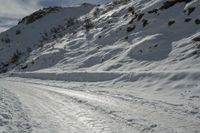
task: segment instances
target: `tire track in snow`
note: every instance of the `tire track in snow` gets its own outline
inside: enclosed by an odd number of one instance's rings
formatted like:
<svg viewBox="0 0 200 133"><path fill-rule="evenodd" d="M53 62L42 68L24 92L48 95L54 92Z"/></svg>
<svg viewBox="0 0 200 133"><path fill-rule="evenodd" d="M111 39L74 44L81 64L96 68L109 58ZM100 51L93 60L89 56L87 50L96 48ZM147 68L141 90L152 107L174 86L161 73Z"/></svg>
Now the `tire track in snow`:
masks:
<svg viewBox="0 0 200 133"><path fill-rule="evenodd" d="M172 104L159 101L153 101L145 100L144 98L140 98L133 96L132 95L132 100L131 98L126 96L126 98L114 95L108 94L99 95L92 93L88 92L83 92L66 90L60 91L56 90L48 89L51 93L59 93L59 95L62 95L66 97L71 97L71 98L76 100L77 101L81 101L81 103L94 108L98 111L98 110L101 111L117 120L121 121L126 124L131 126L138 130L143 132L150 131L155 131L157 128L157 132L161 132L159 131L166 132L177 132L181 130L182 132L193 131L191 132L199 131L200 129L196 128L200 122L197 118L196 120L194 115L190 113L188 113L185 106L181 104ZM174 123L176 126L175 128L171 128ZM110 103L108 102L111 101L115 101L115 105L114 102ZM125 118L126 115L130 117L131 118ZM137 115L141 117L136 118ZM136 108L136 111L132 111L130 110L135 110ZM122 104L120 108L120 103ZM138 111L141 112L141 113L136 112ZM186 126L184 128L184 125L188 125ZM99 105L97 104L102 103ZM119 103L118 105L116 104ZM150 117L147 116L149 115Z"/></svg>
<svg viewBox="0 0 200 133"><path fill-rule="evenodd" d="M72 133L76 132L78 133L82 132L89 133L105 133L120 132L133 133L131 132L135 130L123 123L119 123L113 120L114 119L107 118L107 115L97 112L94 109L84 105L79 101L80 102L75 102L74 99L63 97L59 96L61 95L56 95L50 92L39 87L35 87L29 84L29 85L23 83L23 85L20 83L21 84L17 83L13 86L16 88L12 88L12 85L5 85L8 87L21 98L22 101L26 100L26 102L23 102L28 106L29 104L30 111L37 114L33 115L32 114L33 118L37 118L35 123L39 123L42 125L34 128L41 128L41 130L39 129L35 129L36 132L43 132L48 131L42 129L47 128L49 132L63 133L67 131L68 133L73 132ZM47 121L45 126L44 121ZM75 129L70 129L71 127ZM62 119L65 118L64 120ZM48 128L51 127L53 128Z"/></svg>
<svg viewBox="0 0 200 133"><path fill-rule="evenodd" d="M24 85L33 89L27 89L33 91L33 96L37 99L44 97L47 99L46 103L47 105L49 101L53 102L47 108L47 110L51 108L56 112L58 112L53 115L58 115L59 113L67 115L74 119L74 121L87 127L87 128L81 130L89 132L89 128L91 132L100 132L107 133L112 132L116 133L121 131L127 133L131 130L135 132L143 132L141 133L152 132L173 133L177 132L186 133L188 132L195 133L200 131L199 126L200 122L199 119L195 119L194 116L186 111L187 107L184 106L186 105L172 104L159 101L151 100L135 96L130 94L129 96L122 94L117 95L110 92L108 93L106 92L100 93L88 91L86 87L85 90L78 91L67 89L62 89L58 87L53 87L49 85L42 85L30 83L21 83ZM36 91L39 95L39 97L34 94ZM60 110L64 107L67 110ZM22 92L25 89L21 89ZM74 126L74 123L70 124ZM65 117L63 116L58 119ZM30 94L30 92L27 93ZM44 102L44 100L41 101Z"/></svg>
<svg viewBox="0 0 200 133"><path fill-rule="evenodd" d="M29 116L28 118L27 112L24 111L24 108L23 108L21 103L15 95L6 89L1 87L0 88L0 132L3 133L31 133L32 131L32 126L30 123Z"/></svg>

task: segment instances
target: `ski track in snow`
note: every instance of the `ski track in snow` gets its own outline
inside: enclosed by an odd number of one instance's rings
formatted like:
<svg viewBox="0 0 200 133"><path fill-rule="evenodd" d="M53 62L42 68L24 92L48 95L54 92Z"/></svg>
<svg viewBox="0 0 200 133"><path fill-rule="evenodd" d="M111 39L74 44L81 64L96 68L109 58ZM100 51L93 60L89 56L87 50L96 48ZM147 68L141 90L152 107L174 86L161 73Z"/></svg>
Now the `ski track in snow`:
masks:
<svg viewBox="0 0 200 133"><path fill-rule="evenodd" d="M13 80L12 78L8 80L0 80L0 88L5 88L6 92L10 91L16 95L27 109L32 123L29 132L44 133L46 132L51 133L90 133L137 133L149 133L147 132L164 133L196 133L200 132L200 113L197 107L190 111L187 101L182 104L171 104L169 103L136 96L130 92L122 93L116 93L115 89L107 88L107 91L101 91L101 85L94 87L95 91L88 89L90 87L86 82L84 86L79 85L80 89L72 89L70 85L64 88L55 82L56 86L48 82L38 83L33 81L29 82L22 82L22 80ZM21 104L16 104L17 108L21 107ZM7 96L12 96L9 92ZM79 84L77 81L75 85ZM123 91L123 88L119 90ZM17 101L15 98L13 101Z"/></svg>

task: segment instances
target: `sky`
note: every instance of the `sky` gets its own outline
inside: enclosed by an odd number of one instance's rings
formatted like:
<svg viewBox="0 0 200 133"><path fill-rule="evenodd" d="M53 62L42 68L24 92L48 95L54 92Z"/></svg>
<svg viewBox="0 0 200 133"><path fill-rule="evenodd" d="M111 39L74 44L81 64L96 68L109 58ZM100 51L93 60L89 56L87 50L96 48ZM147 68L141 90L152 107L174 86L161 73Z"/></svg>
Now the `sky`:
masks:
<svg viewBox="0 0 200 133"><path fill-rule="evenodd" d="M20 19L30 14L35 11L44 7L53 6L69 6L87 2L88 3L97 3L95 4L105 3L110 1L112 0L0 0L0 32L2 32L17 24Z"/></svg>

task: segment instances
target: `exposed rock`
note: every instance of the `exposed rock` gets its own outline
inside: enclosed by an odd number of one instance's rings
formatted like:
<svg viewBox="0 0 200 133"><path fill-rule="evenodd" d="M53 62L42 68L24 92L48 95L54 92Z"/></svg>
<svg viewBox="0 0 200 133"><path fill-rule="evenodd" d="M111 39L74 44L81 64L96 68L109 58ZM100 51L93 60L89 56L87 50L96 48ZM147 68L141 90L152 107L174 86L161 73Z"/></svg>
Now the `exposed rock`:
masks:
<svg viewBox="0 0 200 133"><path fill-rule="evenodd" d="M175 20L171 20L168 22L168 26L170 26L174 24L175 22Z"/></svg>
<svg viewBox="0 0 200 133"><path fill-rule="evenodd" d="M195 22L195 23L199 25L200 23L200 19L196 19Z"/></svg>
<svg viewBox="0 0 200 133"><path fill-rule="evenodd" d="M193 0L172 0L164 2L162 6L159 8L162 10L167 9L175 5L175 4L183 2L187 3Z"/></svg>
<svg viewBox="0 0 200 133"><path fill-rule="evenodd" d="M187 18L183 21L185 22L189 22L193 19L191 18Z"/></svg>
<svg viewBox="0 0 200 133"><path fill-rule="evenodd" d="M200 36L196 37L191 40L195 42L200 42Z"/></svg>
<svg viewBox="0 0 200 133"><path fill-rule="evenodd" d="M137 20L140 21L144 15L144 13L142 13L138 15Z"/></svg>
<svg viewBox="0 0 200 133"><path fill-rule="evenodd" d="M134 25L135 26L131 26L127 27L127 32L130 32L134 30L136 26Z"/></svg>
<svg viewBox="0 0 200 133"><path fill-rule="evenodd" d="M154 13L157 14L158 13L158 9L154 9L150 11L147 12L150 14Z"/></svg>
<svg viewBox="0 0 200 133"><path fill-rule="evenodd" d="M147 24L148 26L148 20L144 19L142 20L143 24L143 26L144 28Z"/></svg>

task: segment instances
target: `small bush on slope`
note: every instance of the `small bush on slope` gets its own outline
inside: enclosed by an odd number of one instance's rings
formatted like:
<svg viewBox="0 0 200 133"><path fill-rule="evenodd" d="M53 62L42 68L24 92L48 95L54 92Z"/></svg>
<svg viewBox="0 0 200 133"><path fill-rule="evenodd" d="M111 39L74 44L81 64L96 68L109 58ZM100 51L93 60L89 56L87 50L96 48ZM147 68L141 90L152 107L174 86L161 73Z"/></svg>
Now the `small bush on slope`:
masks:
<svg viewBox="0 0 200 133"><path fill-rule="evenodd" d="M86 30L87 31L88 31L92 28L94 27L94 23L90 20L92 19L86 18L84 21L84 26Z"/></svg>
<svg viewBox="0 0 200 133"><path fill-rule="evenodd" d="M75 23L73 18L69 18L66 23L66 26L69 27L74 25Z"/></svg>
<svg viewBox="0 0 200 133"><path fill-rule="evenodd" d="M5 40L5 43L10 43L11 42L9 38L5 38L4 42Z"/></svg>
<svg viewBox="0 0 200 133"><path fill-rule="evenodd" d="M190 15L193 11L194 13L195 8L196 7L190 7L192 8L188 8L188 15Z"/></svg>
<svg viewBox="0 0 200 133"><path fill-rule="evenodd" d="M20 53L17 49L16 51L11 59L11 63L15 64L16 63L17 63L20 57L21 53L21 51Z"/></svg>
<svg viewBox="0 0 200 133"><path fill-rule="evenodd" d="M20 30L16 30L16 35L22 34L21 33L21 31Z"/></svg>

